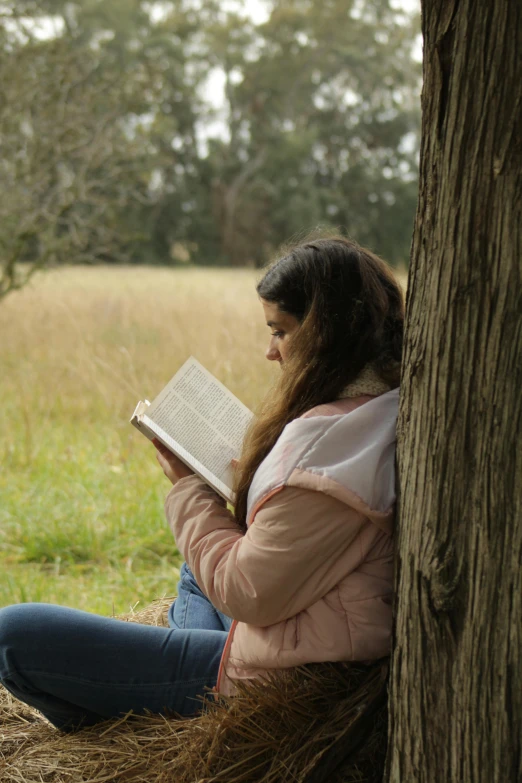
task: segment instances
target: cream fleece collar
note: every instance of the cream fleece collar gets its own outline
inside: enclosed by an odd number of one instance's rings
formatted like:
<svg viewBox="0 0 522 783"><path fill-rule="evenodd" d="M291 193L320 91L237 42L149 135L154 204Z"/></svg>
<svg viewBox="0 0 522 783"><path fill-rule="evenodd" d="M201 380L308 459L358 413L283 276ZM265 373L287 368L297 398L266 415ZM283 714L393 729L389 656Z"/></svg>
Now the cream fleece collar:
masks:
<svg viewBox="0 0 522 783"><path fill-rule="evenodd" d="M346 386L339 395L339 399L351 398L365 395L378 396L386 392L390 391L391 387L380 378L373 366L370 364L364 367L354 381Z"/></svg>

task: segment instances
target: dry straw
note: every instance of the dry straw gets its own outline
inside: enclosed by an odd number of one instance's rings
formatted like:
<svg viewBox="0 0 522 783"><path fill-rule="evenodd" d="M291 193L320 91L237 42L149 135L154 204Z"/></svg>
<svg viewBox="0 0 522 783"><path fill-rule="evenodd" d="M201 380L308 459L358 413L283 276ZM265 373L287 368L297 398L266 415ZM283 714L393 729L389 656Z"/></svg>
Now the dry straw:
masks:
<svg viewBox="0 0 522 783"><path fill-rule="evenodd" d="M60 733L29 708L13 699L0 687L0 780L4 783L164 783L313 783L326 780L330 783L381 782L386 746L386 687L387 663L382 661L368 666L357 664L315 664L274 674L269 679L240 685L239 694L231 699L208 700L200 717L182 720L158 716L127 716L70 734ZM121 619L163 626L170 599L165 599L140 612Z"/></svg>

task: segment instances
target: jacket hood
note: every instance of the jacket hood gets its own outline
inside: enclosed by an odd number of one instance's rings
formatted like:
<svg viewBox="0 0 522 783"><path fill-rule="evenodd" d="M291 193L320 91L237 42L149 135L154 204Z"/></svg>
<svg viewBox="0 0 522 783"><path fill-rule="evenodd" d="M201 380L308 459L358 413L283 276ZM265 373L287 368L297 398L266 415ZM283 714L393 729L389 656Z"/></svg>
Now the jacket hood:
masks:
<svg viewBox="0 0 522 783"><path fill-rule="evenodd" d="M315 414L311 411L303 417L290 422L285 428L273 449L258 468L251 485L248 498L248 516L249 524L261 502L286 485L297 486L325 492L355 507L388 532L391 525L391 517L395 500L395 459L396 427L399 399L399 389L394 389L368 401L358 398L353 400L353 409L348 412L328 415ZM335 411L336 402L328 407Z"/></svg>

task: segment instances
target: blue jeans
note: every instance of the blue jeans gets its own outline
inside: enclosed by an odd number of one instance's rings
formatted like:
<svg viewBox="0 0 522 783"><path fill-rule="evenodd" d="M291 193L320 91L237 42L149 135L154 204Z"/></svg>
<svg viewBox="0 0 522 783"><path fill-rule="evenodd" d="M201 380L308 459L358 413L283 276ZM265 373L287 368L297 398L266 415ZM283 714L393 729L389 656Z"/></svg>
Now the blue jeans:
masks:
<svg viewBox="0 0 522 783"><path fill-rule="evenodd" d="M14 696L39 710L57 727L66 732L129 712L176 713L186 718L200 711L206 690L215 686L221 657L231 623L230 619L215 609L201 591L185 563L181 569L178 597L169 610L169 628L142 625L99 616L82 611L46 604L21 604L0 609L0 681Z"/></svg>

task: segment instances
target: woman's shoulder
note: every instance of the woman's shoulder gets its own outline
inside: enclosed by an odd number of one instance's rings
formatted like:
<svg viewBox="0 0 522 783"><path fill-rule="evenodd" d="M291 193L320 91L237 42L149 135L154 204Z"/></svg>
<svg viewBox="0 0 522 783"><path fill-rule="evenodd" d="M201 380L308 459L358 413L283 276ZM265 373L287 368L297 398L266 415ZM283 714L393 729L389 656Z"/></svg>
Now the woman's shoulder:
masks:
<svg viewBox="0 0 522 783"><path fill-rule="evenodd" d="M374 398L374 395L361 395L356 397L344 398L316 406L303 414L300 418L310 418L318 416L331 416L347 414Z"/></svg>

